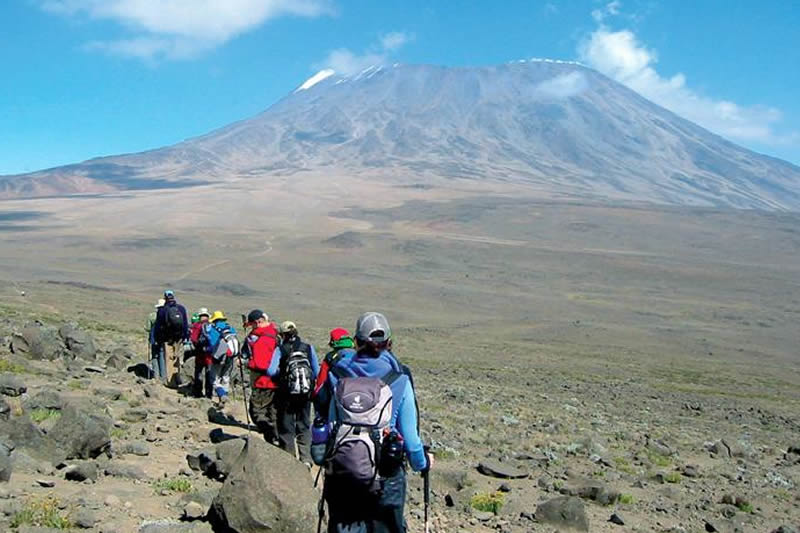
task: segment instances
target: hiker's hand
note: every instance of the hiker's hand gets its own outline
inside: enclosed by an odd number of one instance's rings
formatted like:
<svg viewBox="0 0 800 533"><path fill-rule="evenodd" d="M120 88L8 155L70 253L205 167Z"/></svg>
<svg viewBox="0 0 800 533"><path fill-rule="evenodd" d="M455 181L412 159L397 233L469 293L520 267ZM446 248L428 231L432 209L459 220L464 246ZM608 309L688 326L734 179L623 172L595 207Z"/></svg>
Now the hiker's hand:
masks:
<svg viewBox="0 0 800 533"><path fill-rule="evenodd" d="M435 456L430 452L426 452L426 457L428 462L427 466L427 470L431 470L433 468L435 461Z"/></svg>

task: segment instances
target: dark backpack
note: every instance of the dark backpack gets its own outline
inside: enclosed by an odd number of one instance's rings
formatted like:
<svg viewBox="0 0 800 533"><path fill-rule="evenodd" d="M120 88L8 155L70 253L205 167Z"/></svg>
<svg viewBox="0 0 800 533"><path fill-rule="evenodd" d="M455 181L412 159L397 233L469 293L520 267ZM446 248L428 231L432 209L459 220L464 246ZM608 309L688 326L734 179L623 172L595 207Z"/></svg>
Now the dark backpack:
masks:
<svg viewBox="0 0 800 533"><path fill-rule="evenodd" d="M165 336L168 341L178 341L184 338L184 317L179 306L177 305L168 305L165 309Z"/></svg>
<svg viewBox="0 0 800 533"><path fill-rule="evenodd" d="M366 377L340 377L334 392L335 404L332 433L330 439L326 474L334 477L352 489L376 492L380 486L381 450L385 436L389 433L393 409L393 396L391 386L402 375L392 370L382 378ZM334 368L334 375L338 374Z"/></svg>
<svg viewBox="0 0 800 533"><path fill-rule="evenodd" d="M294 400L308 400L314 390L314 383L313 374L310 361L310 346L301 342L296 342L289 345L282 345L281 350L283 354L283 364L282 381L285 389L290 398Z"/></svg>

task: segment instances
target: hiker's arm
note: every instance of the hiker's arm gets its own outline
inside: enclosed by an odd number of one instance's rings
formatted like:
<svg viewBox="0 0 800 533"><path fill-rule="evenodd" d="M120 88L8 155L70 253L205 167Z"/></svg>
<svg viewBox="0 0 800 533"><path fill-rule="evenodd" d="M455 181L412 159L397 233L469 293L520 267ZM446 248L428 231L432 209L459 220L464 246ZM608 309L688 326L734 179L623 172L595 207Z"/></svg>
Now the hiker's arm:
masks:
<svg viewBox="0 0 800 533"><path fill-rule="evenodd" d="M189 338L189 324L188 315L185 307L182 307L183 313L182 312L183 324L183 336L182 341L186 342Z"/></svg>
<svg viewBox="0 0 800 533"><path fill-rule="evenodd" d="M316 380L319 375L320 367L314 346L309 344L310 348L310 362L312 371L313 379Z"/></svg>
<svg viewBox="0 0 800 533"><path fill-rule="evenodd" d="M316 415L329 420L329 415L331 396L330 374L326 372L326 376L323 376L323 381L318 384L318 388L313 398L315 411Z"/></svg>
<svg viewBox="0 0 800 533"><path fill-rule="evenodd" d="M407 382L400 406L397 423L397 429L403 437L405 450L412 468L415 471L421 471L427 467L427 460L419 433L416 404L413 390L409 381Z"/></svg>
<svg viewBox="0 0 800 533"><path fill-rule="evenodd" d="M281 352L280 347L276 347L273 352L271 361L269 366L266 371L266 375L270 377L275 377L278 373L280 366Z"/></svg>

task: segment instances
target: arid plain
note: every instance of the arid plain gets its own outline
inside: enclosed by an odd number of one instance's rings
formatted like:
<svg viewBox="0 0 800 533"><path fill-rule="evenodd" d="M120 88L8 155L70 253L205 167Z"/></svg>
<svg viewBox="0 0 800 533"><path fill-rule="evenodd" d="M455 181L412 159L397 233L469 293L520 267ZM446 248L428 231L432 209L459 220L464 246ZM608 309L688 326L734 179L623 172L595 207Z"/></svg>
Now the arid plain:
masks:
<svg viewBox="0 0 800 533"><path fill-rule="evenodd" d="M764 531L800 523L800 507L795 486L800 480L800 468L787 450L800 447L800 218L799 214L603 203L585 198L543 197L524 187L470 180L383 181L306 174L299 177L233 181L223 185L81 197L0 201L0 309L10 330L36 318L48 323L75 321L97 335L101 347L122 343L143 352L143 321L164 288L171 287L186 306L220 308L234 316L260 306L276 319L292 319L322 351L328 328L351 325L362 310L383 310L394 324L397 354L417 370L424 431L442 457L434 480L438 531L552 531L552 527L530 518L538 502L597 482L624 497L608 505L586 501L591 531L702 531L710 525L720 531ZM494 491L499 482L474 470L479 461L496 460L526 471L528 476L507 482L504 507L494 518L476 514L470 504L473 494ZM614 511L625 518L625 527L606 522ZM418 527L418 501L412 499L411 526ZM124 384L135 394L137 386L132 376ZM153 515L171 517L168 506Z"/></svg>

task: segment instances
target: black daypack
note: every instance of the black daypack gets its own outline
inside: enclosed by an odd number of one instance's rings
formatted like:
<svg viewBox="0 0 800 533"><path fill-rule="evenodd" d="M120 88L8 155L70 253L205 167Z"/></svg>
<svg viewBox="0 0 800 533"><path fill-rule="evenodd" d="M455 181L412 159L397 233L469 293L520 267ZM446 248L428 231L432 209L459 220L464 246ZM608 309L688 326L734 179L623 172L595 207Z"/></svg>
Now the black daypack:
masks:
<svg viewBox="0 0 800 533"><path fill-rule="evenodd" d="M179 306L177 305L168 305L165 309L165 331L167 340L172 341L178 341L184 338L184 317Z"/></svg>
<svg viewBox="0 0 800 533"><path fill-rule="evenodd" d="M289 345L282 345L281 350L283 353L283 364L282 381L285 389L291 400L308 400L314 390L314 383L313 374L310 361L310 346L301 342L295 342Z"/></svg>

